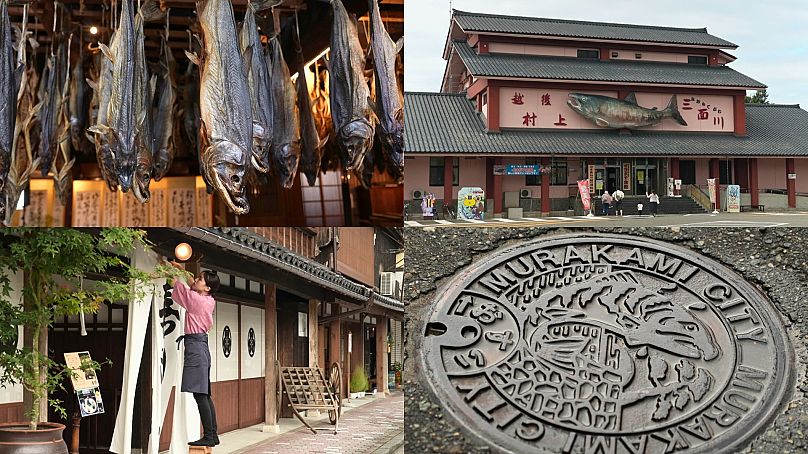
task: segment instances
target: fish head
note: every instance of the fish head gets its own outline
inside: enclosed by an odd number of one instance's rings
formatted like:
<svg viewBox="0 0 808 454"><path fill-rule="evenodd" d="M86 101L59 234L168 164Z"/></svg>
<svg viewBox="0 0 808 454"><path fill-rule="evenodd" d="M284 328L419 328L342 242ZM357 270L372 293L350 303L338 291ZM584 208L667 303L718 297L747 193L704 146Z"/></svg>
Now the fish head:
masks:
<svg viewBox="0 0 808 454"><path fill-rule="evenodd" d="M148 201L150 197L149 187L152 176L152 165L150 160L147 161L142 159L137 162L135 168L133 190L134 195L139 201L144 202Z"/></svg>
<svg viewBox="0 0 808 454"><path fill-rule="evenodd" d="M361 166L367 152L370 151L373 145L374 128L365 118L353 121L345 125L340 131L341 141L348 155L348 161L346 167L350 169Z"/></svg>
<svg viewBox="0 0 808 454"><path fill-rule="evenodd" d="M591 114L598 111L600 104L597 98L592 95L577 93L568 93L567 105L576 112L583 115Z"/></svg>
<svg viewBox="0 0 808 454"><path fill-rule="evenodd" d="M239 215L249 213L249 203L246 196L246 178L248 157L246 152L238 145L229 141L218 141L203 151L202 163L204 171L208 176L210 183L234 214Z"/></svg>
<svg viewBox="0 0 808 454"><path fill-rule="evenodd" d="M666 301L657 301L649 310L645 310L642 325L628 334L628 343L641 339L647 344L680 356L695 359L712 360L721 354L720 349L716 343L710 329L696 315L696 311L704 311L707 306L703 303L693 303L686 307Z"/></svg>
<svg viewBox="0 0 808 454"><path fill-rule="evenodd" d="M273 153L274 166L276 170L281 186L287 189L291 188L294 183L294 178L296 174L300 158L300 141L298 140L289 143L285 143L278 147Z"/></svg>
<svg viewBox="0 0 808 454"><path fill-rule="evenodd" d="M153 177L157 182L164 177L168 173L170 165L170 157L168 151L164 149L162 149L157 153L157 157L154 163L154 168Z"/></svg>

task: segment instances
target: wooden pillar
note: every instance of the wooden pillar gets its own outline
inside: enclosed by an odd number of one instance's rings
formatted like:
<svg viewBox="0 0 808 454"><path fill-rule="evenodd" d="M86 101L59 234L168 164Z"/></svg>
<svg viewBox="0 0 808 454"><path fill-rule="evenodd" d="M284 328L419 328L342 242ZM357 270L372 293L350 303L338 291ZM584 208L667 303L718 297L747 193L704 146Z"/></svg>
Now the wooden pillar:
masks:
<svg viewBox="0 0 808 454"><path fill-rule="evenodd" d="M494 133L500 133L500 87L495 80L489 80L488 91L488 114L486 118L487 122L487 132Z"/></svg>
<svg viewBox="0 0 808 454"><path fill-rule="evenodd" d="M315 299L310 299L308 302L308 335L309 343L308 341L309 352L308 357L309 363L309 367L318 367L319 365L318 357L319 351L318 344L319 338L318 327L319 301Z"/></svg>
<svg viewBox="0 0 808 454"><path fill-rule="evenodd" d="M542 171L541 178L541 215L549 215L551 210L550 191L550 173L545 173L543 169L550 169L551 161L549 157L541 157L541 164Z"/></svg>
<svg viewBox="0 0 808 454"><path fill-rule="evenodd" d="M716 195L715 210L720 211L721 207L721 201L720 194L721 196L720 183L720 173L719 158L711 158L709 164L709 178L714 178L716 181Z"/></svg>
<svg viewBox="0 0 808 454"><path fill-rule="evenodd" d="M753 205L759 205L759 197L758 174L758 158L750 158L748 163L749 169L749 189L751 201L750 203Z"/></svg>
<svg viewBox="0 0 808 454"><path fill-rule="evenodd" d="M671 176L674 180L680 178L680 169L679 158L677 157L673 157L675 158L671 158L670 164L671 170Z"/></svg>
<svg viewBox="0 0 808 454"><path fill-rule="evenodd" d="M330 354L329 363L325 367L330 368L332 363L339 363L342 368L345 369L342 352L341 331L341 320L332 320L329 324L329 350ZM335 315L339 313L339 306L336 304L332 304L332 308L331 315ZM342 398L346 395L345 392L346 387L345 380L342 380L341 394Z"/></svg>
<svg viewBox="0 0 808 454"><path fill-rule="evenodd" d="M795 158L786 158L786 177L788 200L788 208L796 208L796 178L789 178L789 175L793 175L796 177Z"/></svg>
<svg viewBox="0 0 808 454"><path fill-rule="evenodd" d="M278 417L279 411L277 407L277 371L275 365L277 357L277 312L276 285L273 283L265 283L265 349L265 419L262 431L267 432L279 433Z"/></svg>
<svg viewBox="0 0 808 454"><path fill-rule="evenodd" d="M503 175L494 175L493 178L493 191L491 195L486 194L486 198L493 198L494 202L494 212L495 214L503 212L503 200L502 183ZM502 165L502 157L494 157L494 165Z"/></svg>
<svg viewBox="0 0 808 454"><path fill-rule="evenodd" d="M452 204L453 196L453 157L449 156L444 156L444 198L443 196L444 203ZM442 207L435 207L437 212L442 212Z"/></svg>
<svg viewBox="0 0 808 454"><path fill-rule="evenodd" d="M489 212L494 213L493 206L488 206L488 201L489 199L493 201L495 199L494 194L494 157L485 157L485 184L484 188L486 200L486 211Z"/></svg>
<svg viewBox="0 0 808 454"><path fill-rule="evenodd" d="M377 397L383 397L389 395L388 382L388 328L387 330L388 321L387 317L377 316L376 319L376 366L377 388Z"/></svg>

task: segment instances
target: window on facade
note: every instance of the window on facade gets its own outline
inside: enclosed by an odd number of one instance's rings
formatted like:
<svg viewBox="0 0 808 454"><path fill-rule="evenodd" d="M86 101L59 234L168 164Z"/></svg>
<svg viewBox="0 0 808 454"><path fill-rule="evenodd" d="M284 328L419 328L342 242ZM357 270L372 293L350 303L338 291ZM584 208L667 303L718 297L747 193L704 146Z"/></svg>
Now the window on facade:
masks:
<svg viewBox="0 0 808 454"><path fill-rule="evenodd" d="M566 158L553 158L551 162L550 185L567 185L567 162ZM527 175L525 178L525 186L541 186L541 175ZM540 164L540 158L528 158L525 163L530 165L534 164Z"/></svg>
<svg viewBox="0 0 808 454"><path fill-rule="evenodd" d="M430 157L429 184L431 186L444 186L444 157ZM452 185L455 186L459 185L459 158L453 158L453 180Z"/></svg>
<svg viewBox="0 0 808 454"><path fill-rule="evenodd" d="M706 65L708 64L708 60L707 56L695 56L691 55L689 56L688 57L688 64L701 65Z"/></svg>
<svg viewBox="0 0 808 454"><path fill-rule="evenodd" d="M640 59L642 58L642 54L640 53L636 53L635 55L635 59Z"/></svg>
<svg viewBox="0 0 808 454"><path fill-rule="evenodd" d="M611 57L614 58L618 58L619 54L618 52L611 52Z"/></svg>
<svg viewBox="0 0 808 454"><path fill-rule="evenodd" d="M577 52L577 58L592 59L599 59L599 51L597 50L578 49Z"/></svg>

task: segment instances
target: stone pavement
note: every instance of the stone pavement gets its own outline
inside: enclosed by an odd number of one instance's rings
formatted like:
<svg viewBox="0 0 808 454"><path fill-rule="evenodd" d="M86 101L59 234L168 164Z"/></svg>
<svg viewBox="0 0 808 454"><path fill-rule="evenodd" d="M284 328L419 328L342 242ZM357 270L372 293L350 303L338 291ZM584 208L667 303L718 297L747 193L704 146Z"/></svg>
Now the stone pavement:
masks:
<svg viewBox="0 0 808 454"><path fill-rule="evenodd" d="M342 453L388 453L401 452L403 444L404 416L404 396L402 392L397 392L386 398L380 398L360 407L344 412L340 420L338 434L320 430L316 436L304 427L299 428L266 441L235 452L241 454L255 453L268 454L292 453L296 454L313 453L337 454ZM323 427L322 422L314 427Z"/></svg>

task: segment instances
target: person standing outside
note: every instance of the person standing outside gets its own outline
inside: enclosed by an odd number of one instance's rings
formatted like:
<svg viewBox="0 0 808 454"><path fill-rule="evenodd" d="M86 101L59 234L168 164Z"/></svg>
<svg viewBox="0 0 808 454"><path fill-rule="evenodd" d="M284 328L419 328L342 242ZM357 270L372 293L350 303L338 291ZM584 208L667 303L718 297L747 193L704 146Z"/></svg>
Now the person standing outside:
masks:
<svg viewBox="0 0 808 454"><path fill-rule="evenodd" d="M650 211L652 216L656 217L658 205L660 201L659 197L657 194L655 189L651 189L649 194L648 192L646 195L649 199Z"/></svg>
<svg viewBox="0 0 808 454"><path fill-rule="evenodd" d="M615 215L623 216L622 201L625 195L623 191L618 188L618 189L613 192L612 196L614 205Z"/></svg>
<svg viewBox="0 0 808 454"><path fill-rule="evenodd" d="M608 214L609 207L613 200L613 198L609 193L608 191L604 191L604 192L601 197L603 214L605 216L609 215Z"/></svg>
<svg viewBox="0 0 808 454"><path fill-rule="evenodd" d="M188 443L192 446L214 446L219 444L215 409L210 394L210 374L211 360L207 332L212 327L215 302L213 295L221 285L216 271L201 271L195 278L189 278L186 283L174 278L171 283L173 287L172 299L185 309L185 329L183 338L185 345L181 392L192 392L198 407L205 435L199 440ZM183 269L182 265L171 261L172 266Z"/></svg>

